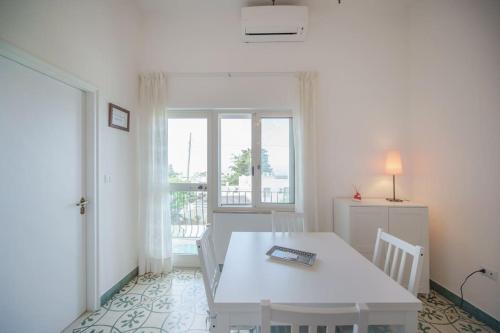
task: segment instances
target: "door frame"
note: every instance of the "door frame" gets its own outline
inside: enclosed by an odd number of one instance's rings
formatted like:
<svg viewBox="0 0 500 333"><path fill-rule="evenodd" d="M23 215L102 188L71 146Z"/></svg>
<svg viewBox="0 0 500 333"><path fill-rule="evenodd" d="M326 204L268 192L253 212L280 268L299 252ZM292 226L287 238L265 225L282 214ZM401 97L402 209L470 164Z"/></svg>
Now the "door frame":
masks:
<svg viewBox="0 0 500 333"><path fill-rule="evenodd" d="M98 180L98 152L99 148L98 123L98 89L93 85L71 74L45 62L18 48L0 39L0 56L10 60L56 80L66 84L83 92L84 96L84 109L86 121L85 128L86 135L85 144L86 155L85 178L86 195L89 202L88 208L85 218L86 231L84 236L86 265L85 264L86 276L86 307L87 311L92 311L97 309L100 305L99 299L98 260L99 256L98 239L98 227L99 223L98 218L99 203Z"/></svg>
<svg viewBox="0 0 500 333"><path fill-rule="evenodd" d="M212 139L213 135L212 134L213 129L212 125L213 119L213 115L207 110L190 110L174 108L169 108L167 112L167 119L206 119L207 123L207 182L206 184L208 188L207 193L207 224L213 224L213 204L214 200L213 193L214 195L213 187L215 186L215 182L212 176L214 172L213 167L214 149ZM180 267L199 267L199 260L197 254L179 254L173 253L173 266Z"/></svg>

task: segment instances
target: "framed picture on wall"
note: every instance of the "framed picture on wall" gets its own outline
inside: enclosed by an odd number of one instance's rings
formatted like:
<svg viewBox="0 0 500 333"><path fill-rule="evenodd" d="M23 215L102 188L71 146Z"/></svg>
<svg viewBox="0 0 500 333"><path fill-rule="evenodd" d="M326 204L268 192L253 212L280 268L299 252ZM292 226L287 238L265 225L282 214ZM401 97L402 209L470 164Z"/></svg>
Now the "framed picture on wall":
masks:
<svg viewBox="0 0 500 333"><path fill-rule="evenodd" d="M109 113L108 118L109 116L108 123L109 127L120 129L126 131L130 131L130 111L111 103L109 103Z"/></svg>

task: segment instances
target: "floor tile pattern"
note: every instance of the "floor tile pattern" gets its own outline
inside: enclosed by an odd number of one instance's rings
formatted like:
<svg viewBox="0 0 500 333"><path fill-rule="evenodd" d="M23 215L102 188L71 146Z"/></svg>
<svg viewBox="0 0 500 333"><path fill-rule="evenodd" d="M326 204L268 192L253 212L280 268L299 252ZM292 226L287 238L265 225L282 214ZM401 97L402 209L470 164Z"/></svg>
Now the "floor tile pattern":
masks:
<svg viewBox="0 0 500 333"><path fill-rule="evenodd" d="M207 332L207 305L200 271L195 269L176 269L172 273L164 275L147 274L137 277L127 284L124 288L97 311L85 315L70 328L69 332L78 333L183 333ZM421 298L425 308L419 313L418 333L444 333L469 332L478 333L483 332L494 333L494 331L468 314L452 304L439 294L432 292L427 296ZM380 326L370 328L370 333L394 332L399 331L397 327Z"/></svg>
<svg viewBox="0 0 500 333"><path fill-rule="evenodd" d="M419 312L418 319L419 320L418 325L419 332L428 333L433 333L437 332L442 333L470 332L477 333L481 332L494 333L495 331L483 323L477 320L471 315L452 303L441 295L432 290L431 293L426 296L421 296L420 298L423 303L423 309Z"/></svg>
<svg viewBox="0 0 500 333"><path fill-rule="evenodd" d="M206 316L208 308L204 292L202 278L199 270L190 269L174 270L171 274L161 275L148 274L137 277L126 285L117 294L98 310L85 316L79 320L78 326L72 329L72 333L122 333L126 332L145 333L202 332L207 332Z"/></svg>

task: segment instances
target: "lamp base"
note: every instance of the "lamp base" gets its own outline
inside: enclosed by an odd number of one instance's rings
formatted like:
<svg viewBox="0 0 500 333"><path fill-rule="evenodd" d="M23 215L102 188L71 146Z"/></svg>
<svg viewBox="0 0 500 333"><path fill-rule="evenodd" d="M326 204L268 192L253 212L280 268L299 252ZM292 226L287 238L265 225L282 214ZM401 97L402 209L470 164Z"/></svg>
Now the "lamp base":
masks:
<svg viewBox="0 0 500 333"><path fill-rule="evenodd" d="M392 198L386 198L387 201L394 202L403 202L403 201L402 199Z"/></svg>

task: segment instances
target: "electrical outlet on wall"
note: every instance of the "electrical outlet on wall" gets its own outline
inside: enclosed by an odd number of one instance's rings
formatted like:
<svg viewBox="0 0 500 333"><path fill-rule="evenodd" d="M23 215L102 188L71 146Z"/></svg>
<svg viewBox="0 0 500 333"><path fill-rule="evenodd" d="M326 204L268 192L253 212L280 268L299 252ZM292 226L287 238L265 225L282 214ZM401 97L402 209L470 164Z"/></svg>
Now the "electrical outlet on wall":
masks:
<svg viewBox="0 0 500 333"><path fill-rule="evenodd" d="M499 280L498 279L498 272L493 271L485 267L482 268L485 270L485 273L481 273L485 276L495 281Z"/></svg>

